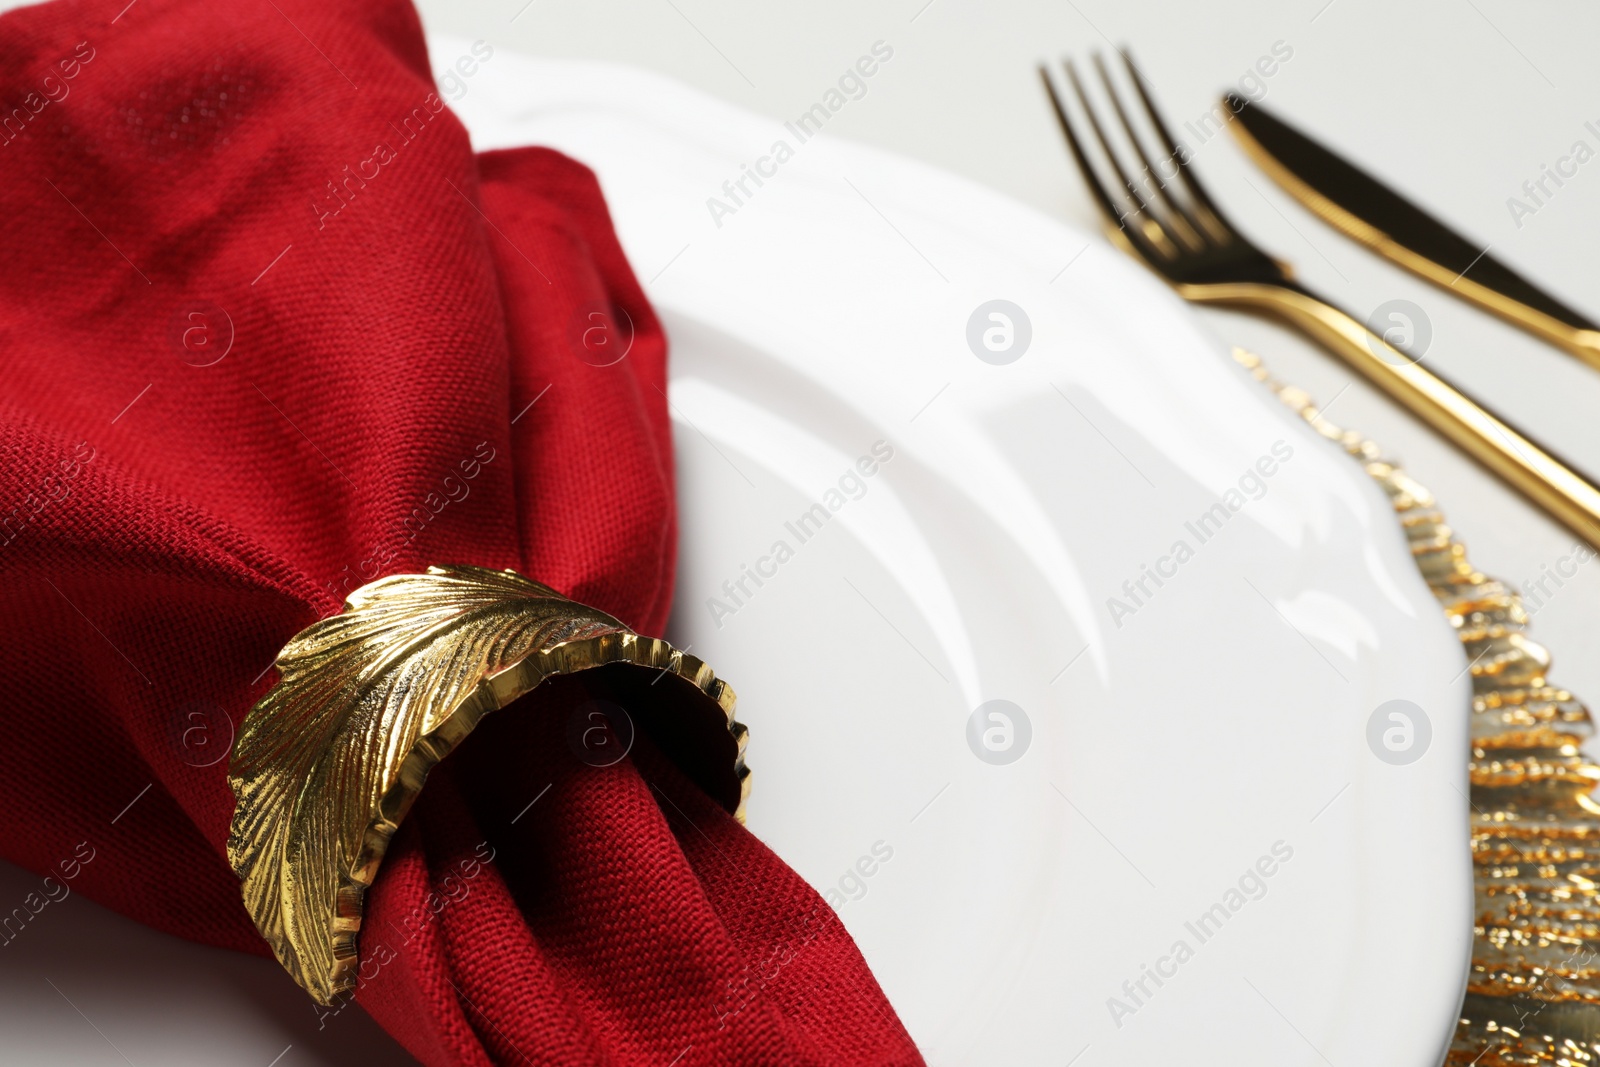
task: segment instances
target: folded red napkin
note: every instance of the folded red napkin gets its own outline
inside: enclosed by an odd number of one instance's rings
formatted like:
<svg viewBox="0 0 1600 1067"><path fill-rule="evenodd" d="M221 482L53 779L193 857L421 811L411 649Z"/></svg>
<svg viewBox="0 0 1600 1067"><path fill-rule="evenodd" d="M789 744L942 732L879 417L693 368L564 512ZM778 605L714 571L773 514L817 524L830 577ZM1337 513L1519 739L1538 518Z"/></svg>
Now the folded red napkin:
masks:
<svg viewBox="0 0 1600 1067"><path fill-rule="evenodd" d="M535 149L473 156L464 130L436 95L416 14L400 0L58 1L0 17L0 214L6 226L0 297L0 679L8 731L0 755L0 852L11 861L58 878L120 912L184 938L266 955L224 853L234 801L226 782L227 749L246 711L275 680L268 666L285 641L372 578L450 562L514 568L651 635L665 626L671 593L676 530L662 332L620 251L593 175L557 153ZM589 767L564 739L584 683L561 683L495 715L434 773L367 896L358 1002L425 1064L908 1064L920 1059L848 936L820 897L639 737L629 760Z"/></svg>

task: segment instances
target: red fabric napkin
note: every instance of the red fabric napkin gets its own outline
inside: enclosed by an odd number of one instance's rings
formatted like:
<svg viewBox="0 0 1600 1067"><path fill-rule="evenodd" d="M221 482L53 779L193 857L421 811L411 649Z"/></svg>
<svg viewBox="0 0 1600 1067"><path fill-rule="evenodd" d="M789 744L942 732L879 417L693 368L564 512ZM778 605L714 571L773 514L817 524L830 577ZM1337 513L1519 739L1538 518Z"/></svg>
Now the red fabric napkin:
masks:
<svg viewBox="0 0 1600 1067"><path fill-rule="evenodd" d="M472 154L465 131L434 93L417 16L399 0L57 1L0 18L0 294L0 676L7 737L0 750L0 853L130 916L181 937L265 955L224 854L233 801L225 780L227 746L248 708L274 681L268 665L284 642L367 580L444 561L516 568L651 635L663 629L670 601L676 531L662 333L618 246L593 175L549 150ZM600 770L578 760L562 734L583 685L564 684L496 714L434 774L368 895L358 1002L425 1064L913 1064L919 1057L841 925L813 891L640 739L630 759ZM583 337L599 321L620 332Z"/></svg>

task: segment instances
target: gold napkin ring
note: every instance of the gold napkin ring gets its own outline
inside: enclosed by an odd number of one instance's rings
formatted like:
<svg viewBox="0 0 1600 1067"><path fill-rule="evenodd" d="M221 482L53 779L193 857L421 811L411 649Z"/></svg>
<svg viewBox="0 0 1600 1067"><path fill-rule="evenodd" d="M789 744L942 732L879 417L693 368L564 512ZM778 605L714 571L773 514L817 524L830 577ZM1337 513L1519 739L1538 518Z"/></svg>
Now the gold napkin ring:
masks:
<svg viewBox="0 0 1600 1067"><path fill-rule="evenodd" d="M247 714L231 757L228 780L237 800L228 843L229 862L242 880L245 906L286 971L320 1003L330 1004L355 985L363 893L373 882L389 840L418 796L429 770L459 745L485 715L529 693L550 677L605 667L621 689L647 697L634 712L663 752L741 821L750 781L744 759L746 728L734 720L735 694L704 663L656 639L641 637L613 618L513 572L466 566L447 566L379 579L351 593L341 613L312 624L289 641L275 661L282 677Z"/></svg>

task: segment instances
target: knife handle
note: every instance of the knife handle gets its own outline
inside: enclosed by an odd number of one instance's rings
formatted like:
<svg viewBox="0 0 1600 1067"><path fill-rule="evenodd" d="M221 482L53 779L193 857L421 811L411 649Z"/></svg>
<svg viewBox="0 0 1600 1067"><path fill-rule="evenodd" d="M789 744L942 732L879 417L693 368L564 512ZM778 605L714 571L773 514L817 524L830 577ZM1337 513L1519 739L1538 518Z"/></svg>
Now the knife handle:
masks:
<svg viewBox="0 0 1600 1067"><path fill-rule="evenodd" d="M1308 291L1269 284L1245 283L1181 289L1186 298L1266 313L1288 323L1329 349L1389 396L1596 549L1600 549L1600 490L1544 447L1371 332L1364 324Z"/></svg>
<svg viewBox="0 0 1600 1067"><path fill-rule="evenodd" d="M1386 239L1373 245L1378 251L1429 280L1578 358L1593 369L1600 370L1600 330L1575 326L1462 275L1450 276L1448 270Z"/></svg>
<svg viewBox="0 0 1600 1067"><path fill-rule="evenodd" d="M1565 342L1558 342L1570 352L1576 355L1594 369L1600 370L1600 331L1584 329L1573 331Z"/></svg>

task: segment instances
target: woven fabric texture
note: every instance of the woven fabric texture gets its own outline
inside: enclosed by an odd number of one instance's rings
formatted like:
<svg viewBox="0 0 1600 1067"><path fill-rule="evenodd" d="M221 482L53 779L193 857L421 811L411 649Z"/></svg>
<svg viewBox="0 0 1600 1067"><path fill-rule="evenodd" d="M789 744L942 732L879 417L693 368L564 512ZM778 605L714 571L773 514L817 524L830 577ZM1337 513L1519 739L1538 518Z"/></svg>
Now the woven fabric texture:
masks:
<svg viewBox="0 0 1600 1067"><path fill-rule="evenodd" d="M617 243L594 176L575 162L540 148L474 156L464 129L435 94L416 12L399 0L153 0L59 1L0 16L0 519L0 706L9 734L0 751L0 854L57 878L86 842L96 858L75 868L72 888L138 921L196 941L264 955L224 851L234 801L226 783L227 749L244 714L275 680L269 665L285 641L372 578L447 562L514 568L651 634L666 624L676 532L663 335ZM584 764L562 739L567 717L587 696L583 683L556 685L496 714L435 772L368 894L359 1003L425 1064L907 1064L921 1061L846 932L815 892L640 739L629 759L603 769ZM607 366L583 339L597 309L631 348Z"/></svg>

